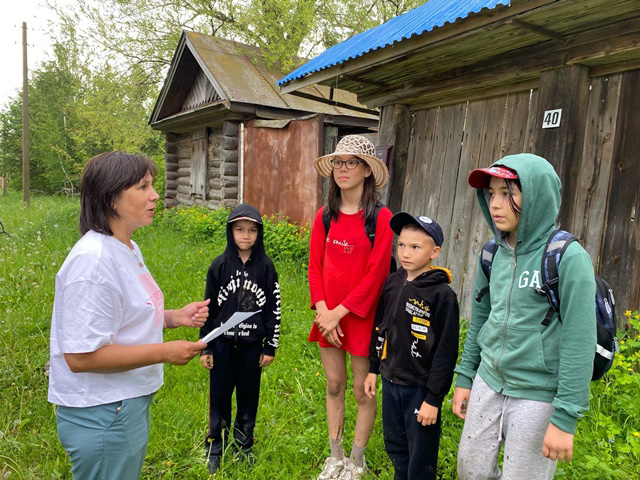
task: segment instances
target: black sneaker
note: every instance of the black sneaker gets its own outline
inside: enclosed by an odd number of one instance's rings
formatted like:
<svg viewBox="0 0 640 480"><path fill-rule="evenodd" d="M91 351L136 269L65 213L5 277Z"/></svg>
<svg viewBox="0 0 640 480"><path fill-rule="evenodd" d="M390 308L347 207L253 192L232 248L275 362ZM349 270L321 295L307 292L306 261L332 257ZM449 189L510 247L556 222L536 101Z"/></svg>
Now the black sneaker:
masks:
<svg viewBox="0 0 640 480"><path fill-rule="evenodd" d="M221 461L221 456L219 455L210 455L207 459L207 467L210 474L213 475L217 472L220 467Z"/></svg>

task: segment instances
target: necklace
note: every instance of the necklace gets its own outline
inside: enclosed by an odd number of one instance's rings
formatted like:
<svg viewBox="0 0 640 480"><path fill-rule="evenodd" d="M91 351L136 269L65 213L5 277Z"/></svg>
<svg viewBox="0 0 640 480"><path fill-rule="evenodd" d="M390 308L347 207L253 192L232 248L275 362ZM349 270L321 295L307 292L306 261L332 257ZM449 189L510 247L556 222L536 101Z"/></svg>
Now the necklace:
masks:
<svg viewBox="0 0 640 480"><path fill-rule="evenodd" d="M129 250L132 254L136 260L137 263L140 268L144 268L144 264L142 263L135 250L135 248L130 248Z"/></svg>
<svg viewBox="0 0 640 480"><path fill-rule="evenodd" d="M135 258L136 262L140 268L144 268L144 265L138 256L135 250L135 247L131 246L124 242L115 235L112 237L121 243L122 243L133 256Z"/></svg>

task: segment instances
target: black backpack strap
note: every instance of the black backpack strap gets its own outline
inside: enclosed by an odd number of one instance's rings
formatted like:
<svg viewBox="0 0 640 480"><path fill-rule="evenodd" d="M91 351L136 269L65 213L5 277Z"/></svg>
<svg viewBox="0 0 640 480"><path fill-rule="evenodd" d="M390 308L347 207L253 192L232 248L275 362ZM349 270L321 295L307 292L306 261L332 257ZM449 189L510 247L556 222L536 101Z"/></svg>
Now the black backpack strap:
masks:
<svg viewBox="0 0 640 480"><path fill-rule="evenodd" d="M492 264L495 254L498 248L498 245L494 238L492 239L484 245L482 249L481 260L481 267L484 274L488 281L490 281L491 272ZM476 301L480 302L485 294L489 292L489 284L485 288L480 289L476 297Z"/></svg>
<svg viewBox="0 0 640 480"><path fill-rule="evenodd" d="M378 215L381 209L384 205L379 202L377 202L372 214L368 220L365 220L365 232L371 243L373 249L375 239L375 235L377 223Z"/></svg>
<svg viewBox="0 0 640 480"><path fill-rule="evenodd" d="M548 238L542 258L541 267L542 286L536 290L536 292L547 297L550 306L542 322L543 327L549 325L556 312L560 321L560 302L558 289L559 283L559 279L558 270L561 259L569 245L577 240L571 233L557 228Z"/></svg>
<svg viewBox="0 0 640 480"><path fill-rule="evenodd" d="M322 217L325 233L325 237L328 236L331 224L331 217L329 209L326 205L323 208Z"/></svg>

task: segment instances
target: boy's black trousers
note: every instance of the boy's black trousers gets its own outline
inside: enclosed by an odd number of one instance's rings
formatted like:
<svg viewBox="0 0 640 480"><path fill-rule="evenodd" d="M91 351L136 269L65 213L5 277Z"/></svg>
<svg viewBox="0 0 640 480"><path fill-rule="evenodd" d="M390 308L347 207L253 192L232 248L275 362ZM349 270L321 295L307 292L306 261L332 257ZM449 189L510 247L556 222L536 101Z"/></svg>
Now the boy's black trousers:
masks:
<svg viewBox="0 0 640 480"><path fill-rule="evenodd" d="M259 398L261 369L258 365L262 348L262 342L246 344L238 344L220 340L213 343L213 357L214 365L210 373L209 431L207 435L206 446L210 455L220 455L225 447L227 442L231 423L232 401L233 390L236 389L236 415L233 431L233 436L240 449L244 452L249 452L254 442L253 433L255 425Z"/></svg>
<svg viewBox="0 0 640 480"><path fill-rule="evenodd" d="M390 382L382 377L383 392L382 409L385 448L394 466L394 480L429 480L436 479L437 464L441 425L441 409L439 410L437 421L434 425L425 426L417 422L417 414L427 394L426 388L420 387L398 385Z"/></svg>

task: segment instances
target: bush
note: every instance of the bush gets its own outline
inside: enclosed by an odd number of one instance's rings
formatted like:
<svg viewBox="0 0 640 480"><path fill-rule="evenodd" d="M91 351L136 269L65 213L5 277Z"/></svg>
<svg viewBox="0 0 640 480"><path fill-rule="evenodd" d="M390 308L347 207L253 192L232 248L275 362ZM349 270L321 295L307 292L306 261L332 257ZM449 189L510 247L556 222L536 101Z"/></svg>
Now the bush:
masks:
<svg viewBox="0 0 640 480"><path fill-rule="evenodd" d="M580 453L578 461L558 465L557 473L572 478L607 479L640 478L640 403L637 396L640 391L640 312L627 311L628 327L618 330L618 336L620 351L616 354L612 368L602 379L591 383L589 411L578 424L574 448ZM614 462L606 461L615 458Z"/></svg>
<svg viewBox="0 0 640 480"><path fill-rule="evenodd" d="M170 228L180 231L189 239L211 242L219 242L226 243L226 230L227 220L230 210L224 208L216 210L211 210L203 206L194 206L186 208L179 208L167 210L161 214L162 223ZM310 230L289 222L286 217L273 215L262 217L264 232L264 241L266 253L275 261L291 261L303 267L307 266L309 251Z"/></svg>

